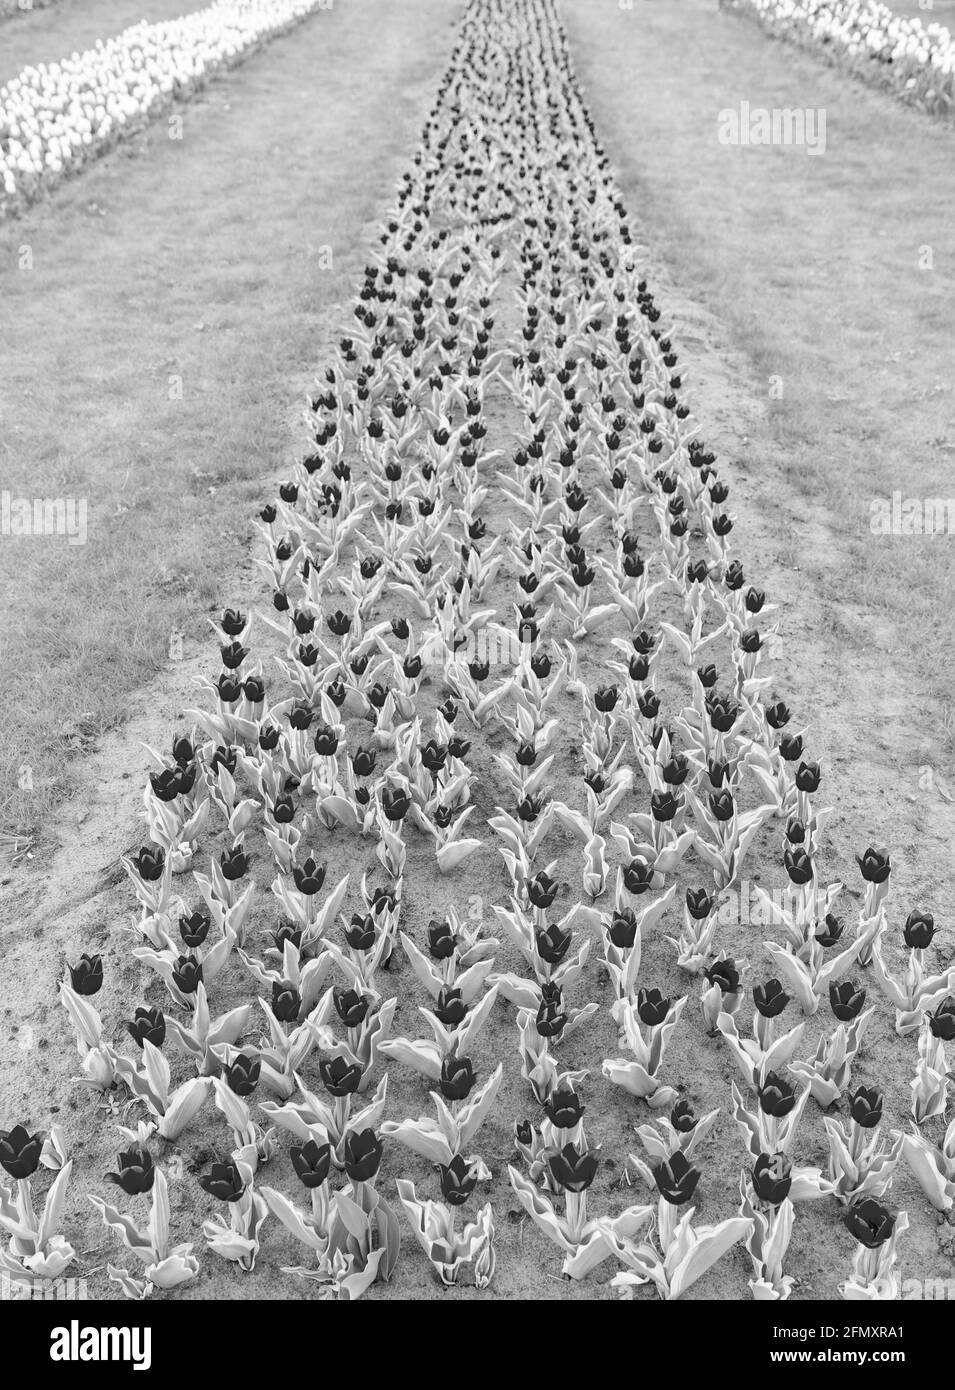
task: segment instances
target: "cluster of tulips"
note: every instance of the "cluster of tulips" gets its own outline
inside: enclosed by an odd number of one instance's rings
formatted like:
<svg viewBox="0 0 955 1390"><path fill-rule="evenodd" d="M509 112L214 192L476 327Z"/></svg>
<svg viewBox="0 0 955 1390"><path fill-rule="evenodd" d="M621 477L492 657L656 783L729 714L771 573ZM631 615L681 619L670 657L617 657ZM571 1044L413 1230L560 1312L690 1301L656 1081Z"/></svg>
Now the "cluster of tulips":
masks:
<svg viewBox="0 0 955 1390"><path fill-rule="evenodd" d="M76 1037L82 1081L125 1114L114 1181L127 1195L150 1194L145 1223L94 1195L97 1213L144 1268L109 1267L110 1277L131 1298L197 1278L193 1244L172 1244L164 1154L197 1128L221 1155L199 1182L224 1207L201 1226L208 1251L249 1272L276 1223L308 1250L305 1264L282 1267L328 1299L353 1299L395 1273L401 1229L380 1164L417 1163L396 1185L398 1208L441 1284L489 1285L496 1263L492 1203L479 1198L507 1172L511 1194L578 1280L612 1260L614 1289L677 1298L736 1246L749 1256L753 1297L785 1300L795 1286L784 1266L798 1204L828 1205L857 1243L842 1295L865 1300L894 1297L905 1214L891 1207L892 1180L903 1159L940 1213L955 1201L955 1122L946 1127L955 966L940 966L933 915L915 908L901 929L890 920L891 857L875 846L858 855L861 890L854 924L837 914L844 885L822 878L828 810L817 802L823 773L763 666L774 636L773 609L730 552L729 485L691 420L670 327L642 277L627 214L576 82L553 0L470 0L449 68L354 304L354 319L307 408L308 451L260 513L267 612L224 611L214 625L221 666L190 726L155 757L142 800L146 841L125 866L140 909L128 950L154 976L156 993L126 1018L119 1043L94 1002L105 978L99 955L75 960L59 992ZM69 1164L61 1134L44 1141L21 1126L0 1136L0 1161L20 1185L0 1199L8 1271L74 1258L55 1238ZM741 1143L724 1219L701 1225L692 1205L722 1108L696 1115L673 1056L711 1048L736 1079L723 1098L724 1125ZM770 962L759 977L720 915L720 899L754 858L774 852L785 895L759 890L766 928L741 939ZM878 1027L911 1055L912 1117L907 1133L883 1127L883 1093L857 1075L867 1036ZM625 1171L652 1199L615 1212L591 1190L605 1163L591 1120L622 1109L641 1144ZM593 1075L573 1054L595 1032L602 1007L618 1039ZM829 1157L822 1168L798 1160L809 1108L822 1109ZM393 1115L397 1074L429 1084L428 1113ZM42 1162L60 1172L38 1219L29 1182ZM416 926L415 909L438 885L459 903ZM464 902L497 872L500 900L475 915ZM510 1076L524 1099L524 1119L499 1125ZM283 1135L298 1197L261 1174L284 1166ZM487 1066L488 1035L504 1041ZM420 1161L435 1170L427 1196Z"/></svg>
<svg viewBox="0 0 955 1390"><path fill-rule="evenodd" d="M955 39L948 28L936 22L924 23L920 18L898 15L879 0L730 0L733 8L753 15L772 32L828 56L861 77L881 83L906 101L914 102L930 110L950 115L955 109Z"/></svg>
<svg viewBox="0 0 955 1390"><path fill-rule="evenodd" d="M241 61L254 48L297 23L314 10L328 7L327 0L217 0L206 8L176 19L155 23L142 22L84 52L58 62L28 67L0 89L0 215L31 199L57 179L101 153L121 137L206 82L217 71Z"/></svg>

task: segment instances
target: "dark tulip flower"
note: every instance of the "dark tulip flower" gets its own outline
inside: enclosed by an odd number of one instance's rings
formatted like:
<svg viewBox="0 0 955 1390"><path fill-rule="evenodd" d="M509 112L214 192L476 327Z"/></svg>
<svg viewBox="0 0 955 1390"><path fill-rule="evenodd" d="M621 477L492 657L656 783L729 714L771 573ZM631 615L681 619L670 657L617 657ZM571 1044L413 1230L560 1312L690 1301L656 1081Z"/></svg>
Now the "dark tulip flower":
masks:
<svg viewBox="0 0 955 1390"><path fill-rule="evenodd" d="M801 762L795 776L795 783L798 789L804 793L811 794L818 790L821 780L820 768L818 763Z"/></svg>
<svg viewBox="0 0 955 1390"><path fill-rule="evenodd" d="M73 990L79 995L90 996L95 995L103 985L103 965L101 956L97 954L91 956L84 953L75 965L68 965Z"/></svg>
<svg viewBox="0 0 955 1390"><path fill-rule="evenodd" d="M733 794L726 788L714 793L709 796L709 807L715 819L719 822L729 822L735 813L735 804Z"/></svg>
<svg viewBox="0 0 955 1390"><path fill-rule="evenodd" d="M373 749L361 747L352 755L352 768L356 776L366 778L373 774L376 763L376 754Z"/></svg>
<svg viewBox="0 0 955 1390"><path fill-rule="evenodd" d="M766 708L766 719L771 728L777 731L785 726L791 720L791 713L788 707L783 702L779 701Z"/></svg>
<svg viewBox="0 0 955 1390"><path fill-rule="evenodd" d="M290 794L279 794L270 808L271 818L278 824L288 824L293 821L295 813L295 804Z"/></svg>
<svg viewBox="0 0 955 1390"><path fill-rule="evenodd" d="M562 1033L567 1021L567 1015L563 1008L562 994L559 986L552 984L542 985L542 997L536 1020L537 1033L542 1037L557 1037Z"/></svg>
<svg viewBox="0 0 955 1390"><path fill-rule="evenodd" d="M191 740L185 736L180 736L174 739L172 746L172 757L180 766L184 766L194 761L195 753Z"/></svg>
<svg viewBox="0 0 955 1390"><path fill-rule="evenodd" d="M715 789L720 789L727 783L730 773L729 763L710 757L707 761L707 775L711 786Z"/></svg>
<svg viewBox="0 0 955 1390"><path fill-rule="evenodd" d="M187 917L179 916L179 932L185 946L192 951L203 944L211 927L211 916L207 913L197 909Z"/></svg>
<svg viewBox="0 0 955 1390"><path fill-rule="evenodd" d="M440 1182L442 1194L450 1206L454 1207L463 1205L472 1193L477 1183L477 1178L472 1169L461 1155L456 1154L449 1165L440 1165Z"/></svg>
<svg viewBox="0 0 955 1390"><path fill-rule="evenodd" d="M187 786L183 785L182 776L183 768L178 764L171 768L165 768L160 772L150 772L149 778L153 793L161 802L170 803L182 793L190 790L196 774L193 768L191 783Z"/></svg>
<svg viewBox="0 0 955 1390"><path fill-rule="evenodd" d="M453 1102L464 1100L470 1092L476 1082L476 1076L470 1059L451 1054L443 1059L439 1084L439 1088L444 1098Z"/></svg>
<svg viewBox="0 0 955 1390"><path fill-rule="evenodd" d="M861 1128L868 1129L876 1127L881 1120L883 1111L883 1097L881 1092L873 1087L868 1088L860 1085L855 1092L849 1095L849 1109L851 1117Z"/></svg>
<svg viewBox="0 0 955 1390"><path fill-rule="evenodd" d="M764 1079L763 1084L759 1089L759 1100L762 1111L771 1117L782 1118L792 1111L796 1103L796 1095L794 1086L771 1070Z"/></svg>
<svg viewBox="0 0 955 1390"><path fill-rule="evenodd" d="M293 878L297 889L305 896L315 896L322 888L326 874L326 868L317 864L313 856L308 856L302 865L292 865Z"/></svg>
<svg viewBox="0 0 955 1390"><path fill-rule="evenodd" d="M666 823L672 820L683 807L683 799L670 791L651 793L651 813L656 821Z"/></svg>
<svg viewBox="0 0 955 1390"><path fill-rule="evenodd" d="M261 750L267 752L273 751L277 748L280 737L280 731L277 726L271 725L266 725L261 728L258 737L258 743Z"/></svg>
<svg viewBox="0 0 955 1390"><path fill-rule="evenodd" d="M165 864L165 855L163 849L152 846L147 846L141 848L133 862L140 877L144 882L151 882L158 881L162 876Z"/></svg>
<svg viewBox="0 0 955 1390"><path fill-rule="evenodd" d="M246 624L246 617L237 609L225 609L220 618L220 626L227 635L234 638L239 636Z"/></svg>
<svg viewBox="0 0 955 1390"><path fill-rule="evenodd" d="M809 856L801 847L793 848L787 846L784 852L784 864L790 879L797 886L809 883L813 876L813 865Z"/></svg>
<svg viewBox="0 0 955 1390"><path fill-rule="evenodd" d="M854 981L842 981L830 984L829 991L830 1005L833 1013L837 1019L843 1022L850 1022L860 1014L865 1002L867 992L863 989L858 989Z"/></svg>
<svg viewBox="0 0 955 1390"><path fill-rule="evenodd" d="M155 1177L155 1166L151 1155L145 1147L135 1146L118 1154L118 1172L106 1173L105 1178L120 1187L127 1195L132 1196L145 1193L152 1189Z"/></svg>
<svg viewBox="0 0 955 1390"><path fill-rule="evenodd" d="M714 900L704 888L686 890L685 901L688 912L694 920L703 920L713 911Z"/></svg>
<svg viewBox="0 0 955 1390"><path fill-rule="evenodd" d="M718 678L718 672L716 666L712 664L708 664L697 669L696 674L701 686L705 689L710 689L714 687Z"/></svg>
<svg viewBox="0 0 955 1390"><path fill-rule="evenodd" d="M404 819L411 807L411 798L403 788L386 787L381 794L381 803L385 816L389 822L395 823Z"/></svg>
<svg viewBox="0 0 955 1390"><path fill-rule="evenodd" d="M409 638L410 630L408 620L401 618L391 620L391 629L394 636L400 641L405 641Z"/></svg>
<svg viewBox="0 0 955 1390"><path fill-rule="evenodd" d="M531 823L539 817L544 806L544 801L543 797L527 795L518 803L517 812L520 819L527 823Z"/></svg>
<svg viewBox="0 0 955 1390"><path fill-rule="evenodd" d="M887 881L891 872L889 855L886 849L869 847L862 856L856 856L864 880L879 885Z"/></svg>
<svg viewBox="0 0 955 1390"><path fill-rule="evenodd" d="M210 1173L199 1176L199 1185L210 1195L224 1202L235 1202L243 1196L244 1187L241 1175L237 1166L233 1161L213 1163Z"/></svg>
<svg viewBox="0 0 955 1390"><path fill-rule="evenodd" d="M670 1113L670 1123L678 1133L691 1133L698 1123L689 1100L681 1099L673 1107Z"/></svg>
<svg viewBox="0 0 955 1390"><path fill-rule="evenodd" d="M638 856L631 860L623 872L623 881L627 891L635 895L646 893L652 886L654 873L652 866L644 859Z"/></svg>
<svg viewBox="0 0 955 1390"><path fill-rule="evenodd" d="M457 946L457 940L447 921L432 919L428 926L428 947L430 955L437 960L445 960L453 956Z"/></svg>
<svg viewBox="0 0 955 1390"><path fill-rule="evenodd" d="M562 930L557 924L553 924L543 929L538 929L535 935L536 946L539 955L544 962L550 965L558 965L563 959L569 949L572 939L572 932Z"/></svg>
<svg viewBox="0 0 955 1390"><path fill-rule="evenodd" d="M138 1007L135 1011L134 1018L125 1022L125 1029L141 1049L145 1040L149 1040L155 1047L162 1047L166 1034L166 1023L164 1015L158 1007L153 1006L149 1008Z"/></svg>
<svg viewBox="0 0 955 1390"><path fill-rule="evenodd" d="M23 1125L17 1124L11 1131L0 1131L0 1164L10 1176L19 1181L28 1178L37 1170L42 1152L43 1142L39 1134L31 1136Z"/></svg>
<svg viewBox="0 0 955 1390"><path fill-rule="evenodd" d="M339 1098L356 1093L363 1077L362 1067L356 1063L351 1064L341 1055L322 1059L319 1064L319 1073L324 1086L333 1097Z"/></svg>
<svg viewBox="0 0 955 1390"><path fill-rule="evenodd" d="M759 1200L774 1206L779 1206L789 1195L792 1186L791 1163L787 1156L781 1153L770 1155L764 1153L759 1156L752 1170L752 1181L755 1194Z"/></svg>
<svg viewBox="0 0 955 1390"><path fill-rule="evenodd" d="M794 817L788 820L785 831L787 841L792 845L804 845L806 838L806 827L803 822Z"/></svg>
<svg viewBox="0 0 955 1390"><path fill-rule="evenodd" d="M637 921L635 913L630 908L625 908L613 913L608 929L608 935L613 945L620 950L628 950L632 948L636 940L637 928Z"/></svg>
<svg viewBox="0 0 955 1390"><path fill-rule="evenodd" d="M203 977L202 965L193 955L180 955L172 972L172 979L179 990L186 995L195 993Z"/></svg>
<svg viewBox="0 0 955 1390"><path fill-rule="evenodd" d="M306 731L310 726L314 717L314 712L307 702L299 700L294 702L289 711L288 718L290 726L297 731Z"/></svg>
<svg viewBox="0 0 955 1390"><path fill-rule="evenodd" d="M272 986L272 1010L276 1018L280 1022L288 1023L297 1021L301 1006L301 997L296 989L290 985L275 981Z"/></svg>
<svg viewBox="0 0 955 1390"><path fill-rule="evenodd" d="M647 689L638 697L637 702L640 713L644 718L652 720L658 715L660 708L660 701L658 697L652 689Z"/></svg>
<svg viewBox="0 0 955 1390"><path fill-rule="evenodd" d="M553 1125L560 1129L572 1128L579 1123L586 1108L581 1102L580 1098L572 1088L565 1086L554 1090L544 1105L545 1112Z"/></svg>
<svg viewBox="0 0 955 1390"><path fill-rule="evenodd" d="M801 735L786 735L779 741L779 751L784 760L792 762L799 760L802 756L804 748L804 743Z"/></svg>
<svg viewBox="0 0 955 1390"><path fill-rule="evenodd" d="M326 620L329 628L333 635L341 637L348 633L351 627L352 619L340 610L338 610L333 614L328 616Z"/></svg>
<svg viewBox="0 0 955 1390"><path fill-rule="evenodd" d="M933 1036L943 1041L955 1041L955 999L948 997L943 1000L934 1013L929 1015L929 1025Z"/></svg>
<svg viewBox="0 0 955 1390"><path fill-rule="evenodd" d="M223 1066L222 1076L231 1090L240 1097L247 1097L253 1094L259 1081L261 1070L261 1060L239 1052L231 1064Z"/></svg>
<svg viewBox="0 0 955 1390"><path fill-rule="evenodd" d="M236 671L241 665L249 651L236 641L220 647L220 655L223 665L227 670Z"/></svg>
<svg viewBox="0 0 955 1390"><path fill-rule="evenodd" d="M664 1022L670 1009L670 1000L662 995L659 989L647 989L641 988L638 992L637 1010L640 1020L648 1027L658 1026Z"/></svg>
<svg viewBox="0 0 955 1390"><path fill-rule="evenodd" d="M383 1153L383 1145L373 1129L367 1128L359 1133L351 1129L346 1135L344 1141L344 1164L346 1175L354 1182L369 1182L374 1178L379 1169Z"/></svg>
<svg viewBox="0 0 955 1390"><path fill-rule="evenodd" d="M738 993L740 986L740 973L732 958L714 960L712 965L703 972L710 985L716 984L724 994L728 993L733 994Z"/></svg>
<svg viewBox="0 0 955 1390"><path fill-rule="evenodd" d="M780 1015L790 1001L790 997L785 993L779 979L772 978L763 985L756 986L753 991L753 1001L756 1008L763 1017L774 1018Z"/></svg>
<svg viewBox="0 0 955 1390"><path fill-rule="evenodd" d="M279 952L284 954L285 943L289 942L295 950L300 950L303 936L303 930L291 922L283 922L271 935L274 946Z"/></svg>
<svg viewBox="0 0 955 1390"><path fill-rule="evenodd" d="M700 1172L691 1165L682 1151L677 1149L666 1161L653 1168L653 1176L660 1194L670 1205L679 1206L691 1199L700 1178Z"/></svg>
<svg viewBox="0 0 955 1390"><path fill-rule="evenodd" d="M614 709L619 699L619 692L617 686L598 687L594 696L594 704L598 712L609 713Z"/></svg>
<svg viewBox="0 0 955 1390"><path fill-rule="evenodd" d="M824 949L830 948L836 944L843 934L844 926L833 914L827 914L823 924L815 934L815 938Z"/></svg>
<svg viewBox="0 0 955 1390"><path fill-rule="evenodd" d="M234 704L240 699L242 692L242 680L238 677L223 671L216 683L218 693L222 702L230 705Z"/></svg>
<svg viewBox="0 0 955 1390"><path fill-rule="evenodd" d="M732 730L739 716L739 707L730 697L710 695L704 700L712 728L716 731L726 733Z"/></svg>
<svg viewBox="0 0 955 1390"><path fill-rule="evenodd" d="M351 988L342 986L333 988L333 1000L336 1011L342 1023L349 1028L355 1028L361 1025L367 1016L371 1002L370 997L366 996Z"/></svg>
<svg viewBox="0 0 955 1390"><path fill-rule="evenodd" d="M229 881L239 881L248 871L250 862L240 845L236 846L220 855L219 861L223 877Z"/></svg>
<svg viewBox="0 0 955 1390"><path fill-rule="evenodd" d="M295 1173L307 1190L311 1190L321 1187L328 1177L331 1161L331 1146L327 1143L320 1145L313 1139L309 1139L304 1145L294 1145L290 1147L290 1156Z"/></svg>
<svg viewBox="0 0 955 1390"><path fill-rule="evenodd" d="M527 884L527 895L531 904L538 909L546 909L552 905L556 897L558 889L557 880L548 875L545 870L540 870Z"/></svg>
<svg viewBox="0 0 955 1390"><path fill-rule="evenodd" d="M434 1006L434 1015L447 1027L456 1027L463 1021L467 1014L467 1007L462 998L461 990L448 986L442 986Z"/></svg>
<svg viewBox="0 0 955 1390"><path fill-rule="evenodd" d="M908 947L916 949L925 949L930 945L936 930L933 913L917 910L910 913L906 921L903 931L905 943Z"/></svg>
<svg viewBox="0 0 955 1390"><path fill-rule="evenodd" d="M850 1234L860 1243L868 1249L876 1249L891 1238L895 1225L895 1215L873 1198L867 1198L851 1204L844 1216L844 1222Z"/></svg>
<svg viewBox="0 0 955 1390"><path fill-rule="evenodd" d="M689 764L687 759L682 753L671 756L661 769L661 774L667 785L674 786L683 785L689 773Z"/></svg>
<svg viewBox="0 0 955 1390"><path fill-rule="evenodd" d="M314 743L316 752L323 756L334 756L338 750L339 738L335 731L327 725L323 724L316 729L314 737Z"/></svg>
<svg viewBox="0 0 955 1390"><path fill-rule="evenodd" d="M514 1128L516 1144L530 1147L534 1137L534 1130L530 1122L525 1120L516 1123Z"/></svg>
<svg viewBox="0 0 955 1390"><path fill-rule="evenodd" d="M566 1144L563 1149L549 1158L548 1162L551 1175L556 1184L566 1191L578 1193L585 1191L593 1182L598 1166L598 1156L596 1151L590 1150L581 1152L572 1144Z"/></svg>
<svg viewBox="0 0 955 1390"><path fill-rule="evenodd" d="M259 704L265 699L265 683L259 676L250 676L243 682L242 689L246 699L249 703L254 705Z"/></svg>
<svg viewBox="0 0 955 1390"><path fill-rule="evenodd" d="M533 741L524 741L518 747L515 754L515 760L520 766L527 767L533 767L537 758L537 752L536 747Z"/></svg>

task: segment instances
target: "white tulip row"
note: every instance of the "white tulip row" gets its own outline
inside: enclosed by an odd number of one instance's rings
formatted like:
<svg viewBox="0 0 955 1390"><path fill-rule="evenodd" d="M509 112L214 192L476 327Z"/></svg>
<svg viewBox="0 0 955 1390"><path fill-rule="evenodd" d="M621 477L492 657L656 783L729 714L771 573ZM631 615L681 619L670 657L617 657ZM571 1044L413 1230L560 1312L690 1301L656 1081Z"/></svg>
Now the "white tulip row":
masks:
<svg viewBox="0 0 955 1390"><path fill-rule="evenodd" d="M0 90L0 214L10 203L34 196L41 187L86 160L179 95L189 92L218 70L238 62L247 51L319 9L330 9L332 0L219 0L206 8L174 20L153 24L142 22L82 53L76 53L61 62L27 67Z"/></svg>
<svg viewBox="0 0 955 1390"><path fill-rule="evenodd" d="M895 14L889 7L875 0L733 0L736 8L754 12L768 27L786 32L798 40L826 47L833 55L862 64L879 63L880 75L904 93L926 98L929 104L950 107L955 99L955 38L945 26Z"/></svg>

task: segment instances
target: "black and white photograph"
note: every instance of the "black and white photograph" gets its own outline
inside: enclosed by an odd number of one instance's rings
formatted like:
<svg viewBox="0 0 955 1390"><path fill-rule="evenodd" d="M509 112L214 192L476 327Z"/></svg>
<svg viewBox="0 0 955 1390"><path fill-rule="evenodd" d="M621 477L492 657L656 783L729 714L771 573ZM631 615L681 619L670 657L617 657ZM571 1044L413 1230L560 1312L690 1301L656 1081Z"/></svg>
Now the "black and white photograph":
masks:
<svg viewBox="0 0 955 1390"><path fill-rule="evenodd" d="M613 1303L614 1334L668 1344L687 1374L712 1374L715 1337L733 1328L723 1364L760 1375L826 1364L928 1369L955 1280L955 0L0 0L0 1301L12 1341L35 1368L240 1374L287 1342L286 1372L311 1367L303 1303ZM209 1303L268 1304L212 1345Z"/></svg>

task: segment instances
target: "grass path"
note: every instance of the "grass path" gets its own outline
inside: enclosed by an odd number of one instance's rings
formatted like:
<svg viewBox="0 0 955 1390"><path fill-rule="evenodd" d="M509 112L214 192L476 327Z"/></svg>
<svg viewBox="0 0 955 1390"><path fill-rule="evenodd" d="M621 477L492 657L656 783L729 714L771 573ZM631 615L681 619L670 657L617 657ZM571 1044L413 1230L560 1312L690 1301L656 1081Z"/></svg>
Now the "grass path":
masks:
<svg viewBox="0 0 955 1390"><path fill-rule="evenodd" d="M354 0L314 17L185 108L183 140L170 140L164 122L125 144L22 219L0 228L0 293L5 307L0 372L6 386L0 424L0 486L14 495L88 497L88 542L75 547L58 538L0 538L0 578L6 598L0 623L0 699L19 716L10 722L0 761L0 828L26 834L55 831L52 813L71 752L87 751L104 730L124 718L129 692L167 664L170 634L183 631L187 656L220 592L220 581L249 545L255 501L295 449L292 425L323 349L323 309L341 304L356 276L360 228L381 208L422 117L430 81L450 45L457 8L425 0L409 16L384 0ZM22 766L32 767L33 791L18 787ZM18 269L27 246L33 269Z"/></svg>

